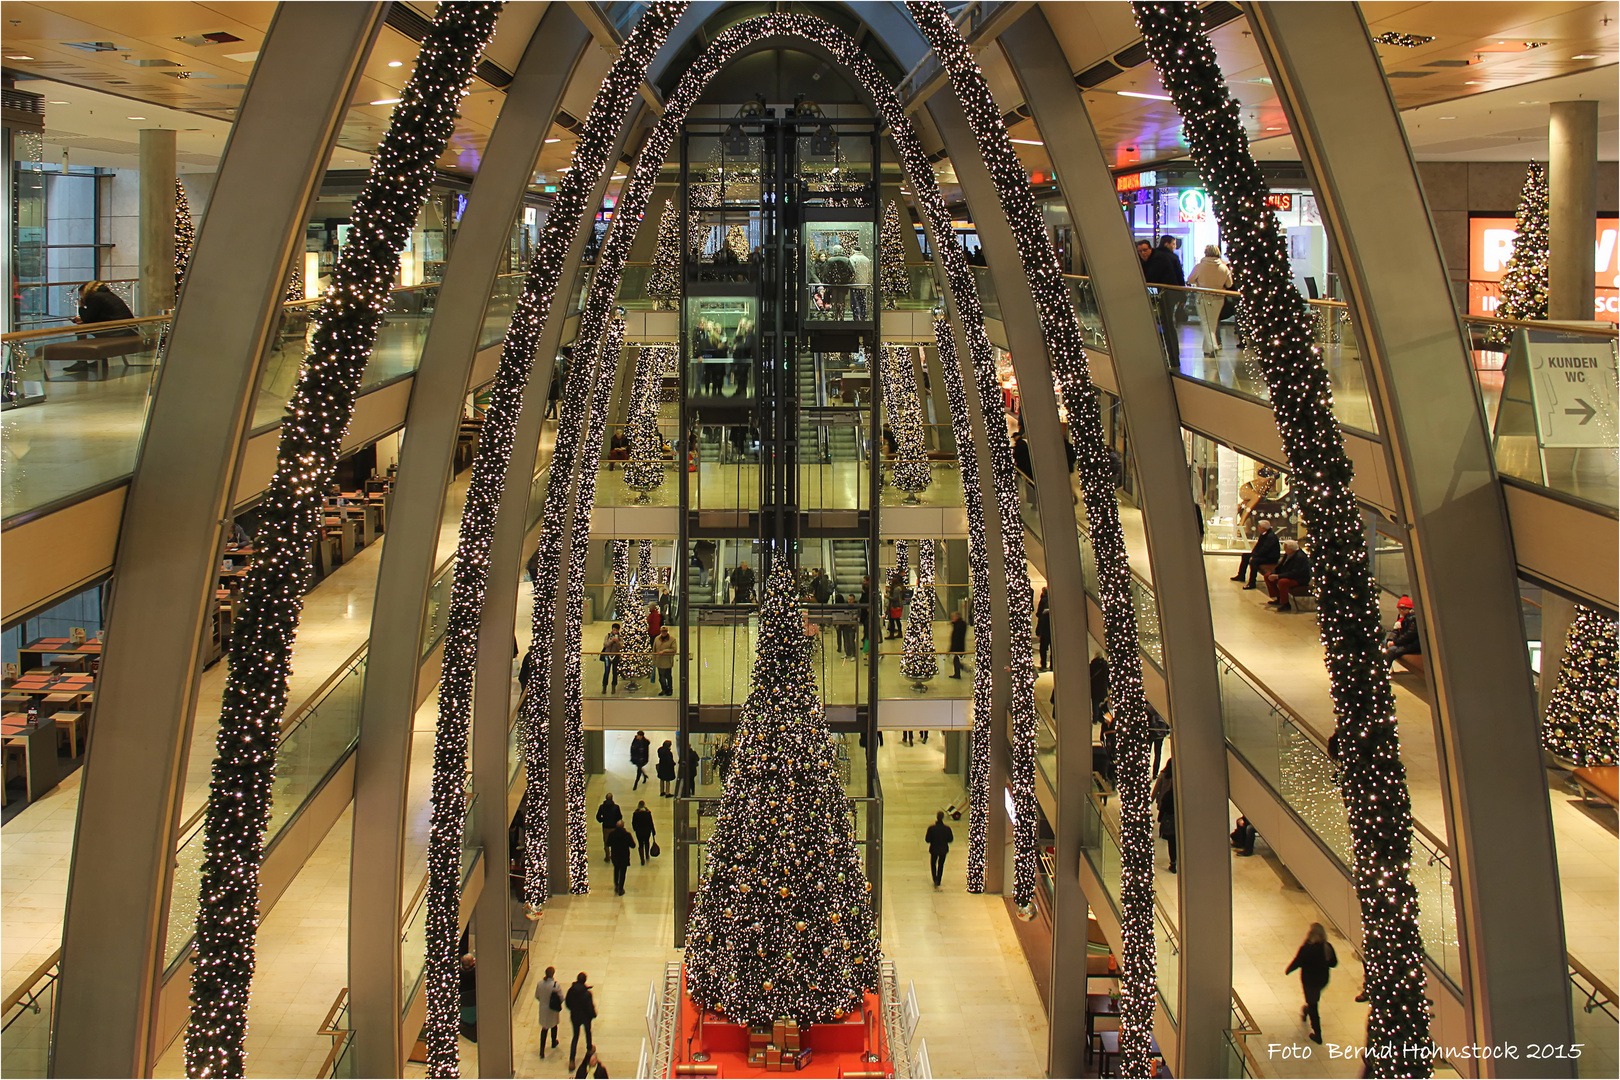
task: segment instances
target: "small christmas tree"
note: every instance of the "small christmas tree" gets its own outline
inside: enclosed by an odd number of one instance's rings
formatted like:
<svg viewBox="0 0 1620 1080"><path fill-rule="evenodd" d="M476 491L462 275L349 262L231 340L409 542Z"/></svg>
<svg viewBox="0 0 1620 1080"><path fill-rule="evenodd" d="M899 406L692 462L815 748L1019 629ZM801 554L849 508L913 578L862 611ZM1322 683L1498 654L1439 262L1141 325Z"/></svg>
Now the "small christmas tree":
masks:
<svg viewBox="0 0 1620 1080"><path fill-rule="evenodd" d="M177 177L175 184L176 199L174 237L175 290L178 297L189 263L194 242L194 223L183 184Z"/></svg>
<svg viewBox="0 0 1620 1080"><path fill-rule="evenodd" d="M936 550L934 540L924 539L917 542L917 570L918 584L912 595L904 636L903 653L900 668L902 674L913 682L915 688L922 689L923 683L937 675L939 668L933 633L935 598L935 574Z"/></svg>
<svg viewBox="0 0 1620 1080"><path fill-rule="evenodd" d="M625 485L641 493L640 501L645 502L649 493L659 488L664 481L663 443L657 427L662 394L662 375L668 361L665 353L675 351L669 346L644 346L639 352L633 385L628 429L629 459L623 473Z"/></svg>
<svg viewBox="0 0 1620 1080"><path fill-rule="evenodd" d="M908 493L907 503L917 503L916 494L927 488L932 479L910 352L906 346L891 346L881 348L880 374L885 419L894 436L897 447L891 477L895 487Z"/></svg>
<svg viewBox="0 0 1620 1080"><path fill-rule="evenodd" d="M1617 758L1617 620L1585 606L1577 606L1577 615L1570 628L1567 647L1556 687L1548 703L1542 734L1544 748L1577 767L1615 765ZM1543 653L1543 670L1547 670L1547 654Z"/></svg>
<svg viewBox="0 0 1620 1080"><path fill-rule="evenodd" d="M681 286L680 225L679 214L673 209L671 201L666 198L657 233L656 250L646 287L647 296L655 301L655 310L677 310L682 290Z"/></svg>
<svg viewBox="0 0 1620 1080"><path fill-rule="evenodd" d="M849 800L839 776L834 748L818 694L802 612L795 600L792 570L780 556L768 579L760 611L758 652L717 819L706 847L703 878L689 924L686 955L687 985L693 1000L738 1024L767 1027L779 1019L793 1019L802 1026L838 1020L860 1006L866 993L878 987L880 944L870 900L871 887L855 844Z"/></svg>
<svg viewBox="0 0 1620 1080"><path fill-rule="evenodd" d="M725 245L736 257L739 262L745 263L749 261L752 253L752 249L749 243L746 231L742 225L734 224L728 227Z"/></svg>
<svg viewBox="0 0 1620 1080"><path fill-rule="evenodd" d="M302 251L295 254L284 297L284 303L291 303L305 300L305 280L303 266Z"/></svg>
<svg viewBox="0 0 1620 1080"><path fill-rule="evenodd" d="M1516 237L1501 285L1500 302L1494 314L1500 318L1519 320L1539 320L1547 318L1548 293L1549 213L1549 191L1545 166L1538 162L1531 162L1516 215ZM1498 327L1492 332L1492 342L1504 344L1511 333L1510 329Z"/></svg>
<svg viewBox="0 0 1620 1080"><path fill-rule="evenodd" d="M618 662L618 678L629 683L632 692L637 684L651 675L651 646L645 613L641 609L638 597L639 584L632 578L629 567L629 547L631 542L627 540L613 540L613 564L615 605L619 616L621 649Z"/></svg>
<svg viewBox="0 0 1620 1080"><path fill-rule="evenodd" d="M910 297L910 283L906 268L905 252L902 240L901 226L897 203L892 200L888 204L882 224L880 254L881 262L880 273L881 287L886 306L889 310L896 308L899 301Z"/></svg>

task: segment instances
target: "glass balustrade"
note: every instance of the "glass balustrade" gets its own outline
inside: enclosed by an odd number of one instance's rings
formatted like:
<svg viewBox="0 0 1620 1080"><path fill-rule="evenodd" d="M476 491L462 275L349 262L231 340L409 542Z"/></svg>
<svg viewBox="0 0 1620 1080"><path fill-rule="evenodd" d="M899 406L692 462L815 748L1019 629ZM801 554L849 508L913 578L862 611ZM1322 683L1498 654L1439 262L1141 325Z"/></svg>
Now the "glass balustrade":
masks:
<svg viewBox="0 0 1620 1080"><path fill-rule="evenodd" d="M168 320L154 317L130 321L120 339L86 336L80 326L4 334L4 374L3 465L7 480L0 495L0 511L6 519L72 501L127 479L133 470L149 408L161 371ZM438 282L395 290L360 384L362 393L416 371L438 296ZM302 301L285 305L270 330L269 348L249 422L254 431L279 423L303 365L319 301ZM480 336L480 349L500 342L523 281L519 274L498 276ZM68 370L78 362L89 363L89 370Z"/></svg>
<svg viewBox="0 0 1620 1080"><path fill-rule="evenodd" d="M404 1012L408 1013L424 974L427 940L427 879L425 874L402 921L400 937L401 997ZM469 793L464 816L460 864L460 881L464 892L472 869L482 852L474 825L478 795Z"/></svg>
<svg viewBox="0 0 1620 1080"><path fill-rule="evenodd" d="M1099 780L1094 777L1094 788L1087 801L1087 820L1082 824L1083 851L1102 885L1117 916L1121 909L1122 867L1118 836L1117 807L1109 807L1109 800L1115 797L1111 789L1095 790ZM1158 990L1162 1005L1173 1021L1179 1006L1179 933L1164 907L1155 899L1154 930Z"/></svg>
<svg viewBox="0 0 1620 1080"><path fill-rule="evenodd" d="M314 701L283 728L277 759L270 817L262 843L267 853L286 826L354 746L358 736L360 708L366 668L364 652L346 664ZM194 933L204 856L202 819L200 815L177 851L165 946L165 968L171 967L186 951Z"/></svg>
<svg viewBox="0 0 1620 1080"><path fill-rule="evenodd" d="M451 596L454 580L455 560L451 559L437 574L429 587L420 653L422 658L426 658L443 638L447 630Z"/></svg>
<svg viewBox="0 0 1620 1080"><path fill-rule="evenodd" d="M1002 315L993 280L988 267L980 266L971 266L970 268L975 280L981 306L987 319L1002 320Z"/></svg>
<svg viewBox="0 0 1620 1080"><path fill-rule="evenodd" d="M9 1078L43 1078L48 1076L53 1040L59 966L54 958L41 970L36 972L28 984L20 987L8 997L0 1042L0 1075Z"/></svg>

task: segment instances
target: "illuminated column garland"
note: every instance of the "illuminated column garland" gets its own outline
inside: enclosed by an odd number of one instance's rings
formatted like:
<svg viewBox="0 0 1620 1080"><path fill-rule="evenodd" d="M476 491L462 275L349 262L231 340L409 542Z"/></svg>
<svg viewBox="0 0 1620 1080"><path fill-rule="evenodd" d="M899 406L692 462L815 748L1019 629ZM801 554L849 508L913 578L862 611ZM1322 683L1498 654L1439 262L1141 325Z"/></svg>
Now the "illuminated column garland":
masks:
<svg viewBox="0 0 1620 1080"><path fill-rule="evenodd" d="M882 401L884 418L895 438L897 450L892 467L891 482L900 490L908 493L907 503L916 503L916 493L927 488L931 481L931 472L909 346L887 345L879 348Z"/></svg>
<svg viewBox="0 0 1620 1080"><path fill-rule="evenodd" d="M1353 870L1364 935L1365 990L1371 1006L1368 1039L1371 1076L1429 1076L1429 1018L1416 892L1409 879L1411 815L1392 694L1381 654L1382 632L1363 526L1351 488L1353 471L1333 409L1330 382L1312 338L1311 316L1293 281L1283 235L1266 202L1269 189L1251 153L1236 100L1232 98L1194 4L1134 2L1133 9L1163 83L1183 119L1183 129L1214 206L1253 330L1254 350L1267 381L1276 420L1312 543L1313 583L1336 717L1342 789L1353 846Z"/></svg>
<svg viewBox="0 0 1620 1080"><path fill-rule="evenodd" d="M444 646L434 768L434 804L429 846L428 945L424 980L428 997L425 1027L431 1077L458 1076L457 1018L459 1009L458 914L460 900L459 863L466 796L463 785L479 622L490 568L489 557L516 428L542 328L551 312L568 249L580 229L595 181L606 173L618 133L638 95L649 64L686 4L659 1L648 6L623 44L587 115L566 174L562 177L507 333L473 467L459 534L456 569ZM544 581L535 583L536 597L548 590ZM554 456L553 476L560 470Z"/></svg>
<svg viewBox="0 0 1620 1080"><path fill-rule="evenodd" d="M646 287L647 295L656 302L655 310L676 310L682 292L681 271L681 259L679 247L681 227L678 213L674 208L671 200L665 199L656 240L656 249Z"/></svg>
<svg viewBox="0 0 1620 1080"><path fill-rule="evenodd" d="M853 819L810 661L810 649L787 558L776 558L760 604L757 654L717 817L704 852L704 876L689 920L685 962L688 989L694 1000L723 1014L729 1021L759 1028L790 1017L802 1026L839 1020L860 1006L864 994L877 988L881 948L870 900L871 889L853 833Z"/></svg>
<svg viewBox="0 0 1620 1080"><path fill-rule="evenodd" d="M565 629L566 669L563 689L566 731L565 779L567 811L567 840L571 893L582 894L589 892L589 858L582 710L582 628L586 559L585 555L590 541L590 514L598 473L602 432L605 427L614 381L605 374L615 368L627 325L619 318L608 326L602 348L601 375L593 391L578 484L579 508L585 512L574 514L571 525L569 572L565 597Z"/></svg>
<svg viewBox="0 0 1620 1080"><path fill-rule="evenodd" d="M905 631L902 658L900 668L902 675L918 684L933 678L938 672L938 658L936 654L934 635L936 546L932 539L917 540L917 568L918 582L911 599Z"/></svg>
<svg viewBox="0 0 1620 1080"><path fill-rule="evenodd" d="M896 201L890 200L886 208L881 231L880 256L881 260L880 273L881 288L887 309L895 309L900 300L910 298L910 282L906 267L905 253L900 226L900 218Z"/></svg>
<svg viewBox="0 0 1620 1080"><path fill-rule="evenodd" d="M978 462L956 344L947 320L936 315L933 328L947 396L967 512L970 585L970 606L973 636L973 724L967 783L970 810L967 867L968 891L984 892L989 803L990 755L992 732L994 670L991 665L992 607L990 601L989 570Z"/></svg>
<svg viewBox="0 0 1620 1080"><path fill-rule="evenodd" d="M1578 767L1615 765L1617 757L1617 626L1615 618L1578 604L1576 618L1572 622L1556 688L1550 697L1542 730L1543 745L1550 752ZM1547 663L1544 650L1543 671Z"/></svg>
<svg viewBox="0 0 1620 1080"><path fill-rule="evenodd" d="M1548 307L1550 231L1550 198L1546 167L1539 162L1532 161L1528 169L1515 219L1516 238L1500 286L1500 303L1493 314L1497 317L1518 320L1543 320L1547 318ZM1495 344L1505 345L1511 333L1509 328L1493 327L1490 340Z"/></svg>
<svg viewBox="0 0 1620 1080"><path fill-rule="evenodd" d="M621 651L618 663L618 679L634 686L651 676L651 651L645 613L641 611L638 596L641 584L637 575L632 575L629 557L631 541L617 539L613 541L613 555L614 595L620 624Z"/></svg>
<svg viewBox="0 0 1620 1080"><path fill-rule="evenodd" d="M189 264L195 237L193 218L189 206L189 202L182 182L176 177L176 202L174 236L175 287L177 299Z"/></svg>
<svg viewBox="0 0 1620 1080"><path fill-rule="evenodd" d="M319 536L322 496L332 481L341 441L350 420L367 360L386 312L398 258L428 191L436 162L454 128L458 107L502 8L499 3L444 4L433 23L378 151L372 173L353 208L350 238L334 268L333 285L315 315L317 329L282 423L276 470L263 502L257 557L246 581L243 603L236 620L206 815L189 1022L185 1047L187 1073L193 1077L241 1077L245 1067L243 1044L253 970L263 832L270 813L275 759L311 547Z"/></svg>
<svg viewBox="0 0 1620 1080"><path fill-rule="evenodd" d="M1150 1076L1152 1023L1156 995L1152 818L1150 745L1141 676L1140 641L1130 589L1130 575L1118 509L1113 470L1078 320L1022 165L1010 141L1002 115L967 44L940 4L908 0L907 7L946 70L1007 216L1039 316L1054 375L1066 410L1096 559L1117 735L1116 772L1121 828L1121 1074ZM1020 732L1014 743L1014 779L1033 774L1033 725L1026 736ZM1022 619L1013 626L1028 626L1027 585L1019 590ZM1017 828L1035 828L1020 815ZM998 414L985 404L986 418ZM1013 650L1027 658L1027 647Z"/></svg>
<svg viewBox="0 0 1620 1080"><path fill-rule="evenodd" d="M644 502L648 493L658 489L664 481L663 445L658 425L662 399L663 376L671 355L678 352L673 346L643 346L639 351L629 410L628 441L630 459L624 467L623 476L626 486L642 493Z"/></svg>

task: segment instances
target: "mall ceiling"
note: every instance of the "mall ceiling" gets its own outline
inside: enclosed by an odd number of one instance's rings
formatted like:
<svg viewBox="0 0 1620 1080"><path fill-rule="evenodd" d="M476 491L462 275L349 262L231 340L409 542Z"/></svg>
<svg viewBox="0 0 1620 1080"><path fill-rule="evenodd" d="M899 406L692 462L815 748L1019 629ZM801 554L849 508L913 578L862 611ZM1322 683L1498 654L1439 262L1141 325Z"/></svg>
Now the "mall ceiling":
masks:
<svg viewBox="0 0 1620 1080"><path fill-rule="evenodd" d="M217 0L210 2L4 2L4 66L20 86L46 96L46 142L80 164L132 164L141 127L165 126L179 129L182 167L213 168L277 4L267 0ZM1449 160L1519 160L1545 154L1546 101L1584 95L1602 101L1603 157L1614 158L1620 29L1612 3L1514 2L1371 2L1361 4L1373 33L1390 37L1378 47L1419 157ZM1150 95L1163 95L1124 0L1039 4L1066 52L1111 162L1121 170L1185 155L1178 119L1169 103ZM365 167L413 64L419 37L433 4L394 4L342 129L333 167ZM440 167L465 176L475 171L512 70L547 4L509 2ZM1217 1L1212 36L1261 158L1296 158L1283 114L1244 18L1234 6ZM594 49L564 103L564 112L582 118L610 60L606 49ZM998 49L977 52L1004 112L1021 104L1017 86ZM535 171L551 178L566 164L575 142L565 123L554 129ZM1031 171L1049 171L1033 125L1024 121L1012 132ZM604 43L613 37L605 19L594 27Z"/></svg>

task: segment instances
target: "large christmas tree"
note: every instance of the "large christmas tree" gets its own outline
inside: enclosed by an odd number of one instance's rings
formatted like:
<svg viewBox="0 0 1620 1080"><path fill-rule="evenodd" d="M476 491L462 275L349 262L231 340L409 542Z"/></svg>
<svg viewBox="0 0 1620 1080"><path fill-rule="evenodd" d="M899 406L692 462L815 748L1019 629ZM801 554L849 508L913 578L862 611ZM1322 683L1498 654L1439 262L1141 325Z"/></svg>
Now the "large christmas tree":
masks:
<svg viewBox="0 0 1620 1080"><path fill-rule="evenodd" d="M681 227L679 214L675 211L670 200L665 199L657 233L656 249L646 287L647 295L655 301L655 310L673 310L677 308L681 292L681 254L679 248Z"/></svg>
<svg viewBox="0 0 1620 1080"><path fill-rule="evenodd" d="M1547 750L1578 767L1615 765L1617 757L1617 620L1591 608L1579 606L1569 632L1567 650L1561 667L1557 686L1549 700L1543 728L1543 744ZM1542 670L1547 670L1545 653Z"/></svg>
<svg viewBox="0 0 1620 1080"><path fill-rule="evenodd" d="M935 600L935 574L936 554L935 543L931 538L917 541L917 586L912 595L904 635L903 653L900 668L902 674L920 690L925 681L933 678L939 671L933 631Z"/></svg>
<svg viewBox="0 0 1620 1080"><path fill-rule="evenodd" d="M852 818L810 662L810 645L786 560L780 557L769 576L761 605L757 656L714 831L706 846L703 878L688 929L686 960L688 989L694 1000L739 1024L763 1026L788 1017L805 1026L839 1019L859 1006L865 993L877 989L880 949L868 882L853 836Z"/></svg>
<svg viewBox="0 0 1620 1080"><path fill-rule="evenodd" d="M195 236L193 219L183 184L177 177L175 184L176 198L174 240L175 286L177 300L190 260Z"/></svg>
<svg viewBox="0 0 1620 1080"><path fill-rule="evenodd" d="M632 489L642 493L639 501L647 502L649 493L661 487L664 479L663 442L658 428L659 412L661 407L663 375L668 366L668 354L675 351L674 346L643 346L639 351L628 420L628 438L630 459L625 466L623 476L625 484Z"/></svg>
<svg viewBox="0 0 1620 1080"><path fill-rule="evenodd" d="M650 677L652 668L650 642L646 613L641 607L639 597L641 582L632 577L629 565L631 540L613 540L613 553L614 595L620 629L621 650L618 662L618 678L629 683L632 691L637 683Z"/></svg>
<svg viewBox="0 0 1620 1080"><path fill-rule="evenodd" d="M1549 193L1546 169L1540 162L1531 162L1523 188L1516 216L1516 237L1501 285L1500 303L1494 314L1501 318L1520 320L1546 320L1548 311ZM1504 343L1511 331L1499 327L1492 335L1492 341Z"/></svg>
<svg viewBox="0 0 1620 1080"><path fill-rule="evenodd" d="M908 493L908 502L915 502L917 493L927 488L931 481L931 471L910 348L906 346L888 345L881 348L880 377L885 422L894 434L897 449L892 468L892 481L895 487Z"/></svg>
<svg viewBox="0 0 1620 1080"><path fill-rule="evenodd" d="M906 269L905 252L902 239L900 218L897 203L891 200L886 209L881 232L880 257L880 283L886 306L890 309L896 308L899 300L910 298L910 284Z"/></svg>

